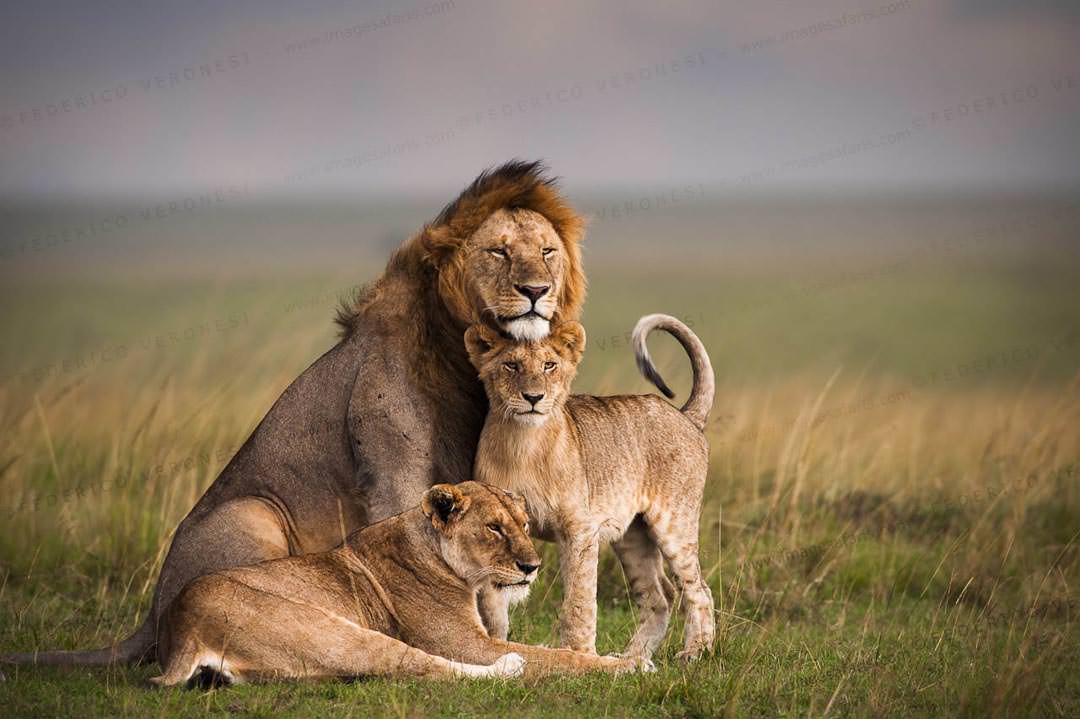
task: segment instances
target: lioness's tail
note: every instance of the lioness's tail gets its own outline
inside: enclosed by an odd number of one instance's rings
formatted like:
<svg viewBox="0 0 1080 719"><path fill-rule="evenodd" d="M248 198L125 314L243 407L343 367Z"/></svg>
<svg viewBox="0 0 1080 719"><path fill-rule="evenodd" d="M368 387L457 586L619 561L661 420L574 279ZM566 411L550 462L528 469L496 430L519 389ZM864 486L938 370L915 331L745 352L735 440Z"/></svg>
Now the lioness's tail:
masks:
<svg viewBox="0 0 1080 719"><path fill-rule="evenodd" d="M155 645L155 633L152 617L148 617L135 633L126 639L112 646L96 650L80 651L57 650L11 654L0 657L0 663L28 664L62 666L80 666L118 664L133 664L148 660Z"/></svg>
<svg viewBox="0 0 1080 719"><path fill-rule="evenodd" d="M715 392L715 380L710 360L704 346L696 335L682 322L672 316L661 314L651 314L641 318L634 328L632 338L637 365L642 374L658 388L668 398L674 398L674 394L661 377L652 361L646 345L647 336L654 329L663 330L675 337L687 352L691 361L693 376L691 395L680 410L699 428L703 430L712 406Z"/></svg>

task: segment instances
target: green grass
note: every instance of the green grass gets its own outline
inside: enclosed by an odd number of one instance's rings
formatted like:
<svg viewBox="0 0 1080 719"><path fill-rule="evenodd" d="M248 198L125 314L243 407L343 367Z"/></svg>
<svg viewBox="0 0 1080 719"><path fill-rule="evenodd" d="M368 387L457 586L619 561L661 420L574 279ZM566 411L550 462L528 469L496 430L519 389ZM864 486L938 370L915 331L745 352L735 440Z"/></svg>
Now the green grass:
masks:
<svg viewBox="0 0 1080 719"><path fill-rule="evenodd" d="M9 670L0 690L3 716L472 716L1058 716L1080 716L1077 541L1080 530L1080 272L1071 253L1000 258L917 255L884 272L891 257L841 256L797 263L726 257L720 248L698 248L678 261L648 262L601 252L590 256L591 295L584 320L590 337L577 391L644 392L623 333L645 312L664 311L687 318L705 341L717 370L718 395L709 431L712 467L702 518L701 558L717 603L718 639L713 656L685 668L673 662L682 626L677 621L651 675L450 682L367 680L232 688L209 692L157 691L146 686L156 667L91 670ZM219 276L195 273L82 281L66 276L13 281L4 287L0 406L0 651L102 645L134 628L146 613L153 582L173 529L285 386L334 340L329 318L337 296L378 269L364 264L348 269ZM618 564L609 551L601 557L599 650L616 652L633 633L633 611ZM546 568L528 603L514 610L512 634L523 641L553 643L560 589L552 547L544 546ZM676 344L658 336L654 355L676 388L688 386L687 364Z"/></svg>

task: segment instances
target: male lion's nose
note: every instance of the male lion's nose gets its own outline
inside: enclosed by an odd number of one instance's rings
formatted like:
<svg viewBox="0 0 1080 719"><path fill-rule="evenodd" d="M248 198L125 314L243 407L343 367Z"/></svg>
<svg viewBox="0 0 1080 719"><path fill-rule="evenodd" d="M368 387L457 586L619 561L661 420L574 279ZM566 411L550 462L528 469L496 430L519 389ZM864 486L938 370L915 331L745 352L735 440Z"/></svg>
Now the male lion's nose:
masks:
<svg viewBox="0 0 1080 719"><path fill-rule="evenodd" d="M522 397L528 401L531 405L535 406L539 401L543 399L544 395L542 394L529 394L523 392Z"/></svg>
<svg viewBox="0 0 1080 719"><path fill-rule="evenodd" d="M550 285L515 285L515 288L518 292L527 297L533 302L535 302L548 292Z"/></svg>
<svg viewBox="0 0 1080 719"><path fill-rule="evenodd" d="M531 564L525 563L518 561L517 566L521 572L522 572L526 575L530 575L539 568L539 564Z"/></svg>

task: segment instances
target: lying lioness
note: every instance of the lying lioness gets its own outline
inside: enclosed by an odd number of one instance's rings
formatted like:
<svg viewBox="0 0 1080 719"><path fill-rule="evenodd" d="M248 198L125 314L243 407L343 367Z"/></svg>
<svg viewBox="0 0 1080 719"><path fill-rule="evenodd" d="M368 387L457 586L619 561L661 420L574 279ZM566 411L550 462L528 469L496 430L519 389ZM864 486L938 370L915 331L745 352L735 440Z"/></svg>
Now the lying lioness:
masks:
<svg viewBox="0 0 1080 719"><path fill-rule="evenodd" d="M562 323L546 339L528 343L507 339L485 326L475 325L465 333L466 347L485 387L490 406L477 451L474 476L477 480L522 493L539 536L557 541L565 590L560 620L562 645L581 651L594 651L596 628L596 586L599 543L613 541L639 609L639 626L624 655L649 658L665 635L674 593L662 566L665 557L683 588L687 622L682 659L693 659L712 646L714 635L713 601L702 576L698 556L699 515L708 462L708 447L703 431L714 396L714 378L709 358L699 339L682 322L665 315L649 315L641 319L632 334L639 367L668 397L673 396L653 365L646 348L645 337L654 327L670 332L690 354L694 388L680 411L654 395L598 397L568 394L585 346L584 329L576 322ZM480 597L480 610L491 632L504 636L507 624L506 595L484 591Z"/></svg>
<svg viewBox="0 0 1080 719"><path fill-rule="evenodd" d="M522 593L536 576L540 560L527 534L527 518L521 498L473 481L458 485L436 485L423 495L422 505L356 532L340 547L329 552L280 559L202 576L189 583L168 609L158 653L164 673L151 681L163 686L221 681L227 683L307 677L350 677L372 675L440 677L461 676L512 676L522 673L620 671L643 665L630 659L594 656L570 651L510 643L488 636L476 611L477 590Z"/></svg>

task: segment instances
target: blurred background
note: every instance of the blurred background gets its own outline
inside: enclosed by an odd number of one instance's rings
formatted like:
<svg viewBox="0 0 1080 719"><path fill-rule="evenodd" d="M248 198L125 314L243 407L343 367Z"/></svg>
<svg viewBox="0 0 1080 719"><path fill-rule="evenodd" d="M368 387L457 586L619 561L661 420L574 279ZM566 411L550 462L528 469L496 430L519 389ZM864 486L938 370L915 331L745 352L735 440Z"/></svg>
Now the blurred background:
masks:
<svg viewBox="0 0 1080 719"><path fill-rule="evenodd" d="M89 646L140 612L172 529L291 380L335 341L334 305L377 275L389 255L481 170L512 158L544 159L589 223L584 254L591 287L584 320L589 336L578 392L649 392L634 368L627 334L640 314L663 311L683 318L702 336L716 367L719 394L708 430L714 458L701 547L719 605L735 612L802 601L886 603L899 595L1014 610L1074 606L1080 448L1080 5L1062 0L975 0L527 3L480 0L392 2L15 3L0 26L0 321L5 341L0 349L0 574L16 578L8 598L13 628L23 621L21 598L44 596L64 607L78 591L100 590L107 621L77 623L60 639ZM654 356L685 395L689 368L677 345L658 336ZM872 549L834 538L883 531L891 533ZM988 671L1025 653L979 654ZM794 556L802 569L765 575ZM829 562L804 566L807 545ZM978 646L978 633L966 629L953 640ZM613 578L601 596L626 598ZM736 590L723 582L743 571Z"/></svg>
<svg viewBox="0 0 1080 719"><path fill-rule="evenodd" d="M273 327L290 306L324 330L317 343L330 342L329 307L353 285L373 278L389 253L482 169L513 157L545 159L590 221L586 259L595 290L587 317L601 336L622 332L645 310L723 317L726 325L709 338L726 377L813 365L912 370L959 344L950 331L977 334L988 351L1055 337L1072 317L1080 160L1080 11L1068 1L835 3L546 3L543 7L471 0L412 3L190 3L139 8L126 3L14 5L0 33L3 80L0 108L0 270L7 335L0 376L28 387L52 365L161 334L188 333L193 343L218 344L197 327L234 311ZM914 274L924 283L953 269L959 286L940 283L900 299L896 287ZM256 280L274 287L257 303L243 294ZM642 288L678 278L659 298ZM1072 366L1055 356L1046 372L1068 372ZM886 334L860 325L905 322ZM1012 362L994 375L1028 371ZM1029 305L1041 294L1054 295L1037 310Z"/></svg>

